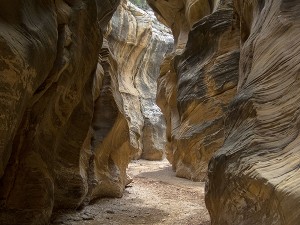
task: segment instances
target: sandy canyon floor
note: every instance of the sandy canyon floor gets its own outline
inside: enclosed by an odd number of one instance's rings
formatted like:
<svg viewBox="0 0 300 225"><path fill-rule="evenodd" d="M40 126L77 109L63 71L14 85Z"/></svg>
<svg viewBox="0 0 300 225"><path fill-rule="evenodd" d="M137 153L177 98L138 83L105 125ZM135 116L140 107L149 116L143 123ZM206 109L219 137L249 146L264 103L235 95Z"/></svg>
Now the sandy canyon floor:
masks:
<svg viewBox="0 0 300 225"><path fill-rule="evenodd" d="M152 161L138 160L131 163L128 169L128 174L133 177L133 181L126 189L123 197L114 199L105 198L97 201L80 211L72 212L64 212L61 214L57 214L53 217L52 224L81 225L127 225L136 224L179 225L210 225L209 215L205 207L204 198L204 183L200 182L193 182L185 179L177 178L172 170L170 165L166 160L162 161Z"/></svg>

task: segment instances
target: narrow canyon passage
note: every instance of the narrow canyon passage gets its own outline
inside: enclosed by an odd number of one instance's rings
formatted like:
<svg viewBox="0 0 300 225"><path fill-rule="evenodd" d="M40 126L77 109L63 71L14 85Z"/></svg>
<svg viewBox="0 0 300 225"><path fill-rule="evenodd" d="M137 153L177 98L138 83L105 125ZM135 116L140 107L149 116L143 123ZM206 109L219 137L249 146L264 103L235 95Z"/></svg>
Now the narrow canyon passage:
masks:
<svg viewBox="0 0 300 225"><path fill-rule="evenodd" d="M51 225L121 225L141 224L182 225L210 225L209 216L204 203L204 182L193 182L186 179L175 177L175 173L173 172L168 160L158 161L135 160L129 164L128 173L133 179L133 182L126 187L124 194L122 198L105 198L97 200L82 210L68 212L64 211L53 216Z"/></svg>
<svg viewBox="0 0 300 225"><path fill-rule="evenodd" d="M29 1L3 0L0 4L0 225L129 225L134 224L207 225L299 225L300 215L300 0L33 0Z"/></svg>
<svg viewBox="0 0 300 225"><path fill-rule="evenodd" d="M100 96L96 101L92 125L94 134L92 145L96 155L106 162L111 159L105 158L105 153L111 154L112 164L100 165L102 172L102 181L98 181L102 189L90 193L96 197L92 202L81 210L68 212L64 211L54 213L52 217L52 224L83 225L92 224L96 225L103 224L129 225L134 224L205 225L209 224L209 216L204 203L204 183L176 177L176 173L172 169L172 164L164 157L172 155L171 151L166 151L167 146L166 129L166 120L160 108L156 105L157 89L157 80L161 73L160 67L164 60L174 49L174 41L171 30L158 21L150 8L143 10L128 1L123 0L116 10L104 33L105 41L100 52L101 64L104 70L103 86L100 90ZM124 182L120 182L125 174L128 158L141 159L132 161L126 173L133 178L133 182L125 186ZM181 177L196 180L187 173ZM125 144L120 138L126 135ZM108 196L121 198L104 198ZM125 173L119 176L120 171ZM102 195L94 194L96 192Z"/></svg>

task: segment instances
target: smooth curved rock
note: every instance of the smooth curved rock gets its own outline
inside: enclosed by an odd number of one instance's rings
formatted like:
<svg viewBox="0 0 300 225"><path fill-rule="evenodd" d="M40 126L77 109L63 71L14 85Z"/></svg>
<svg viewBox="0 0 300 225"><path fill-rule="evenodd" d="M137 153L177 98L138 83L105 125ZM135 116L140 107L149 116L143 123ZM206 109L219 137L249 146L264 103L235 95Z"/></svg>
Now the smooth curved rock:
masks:
<svg viewBox="0 0 300 225"><path fill-rule="evenodd" d="M125 58L118 58L123 53L116 48L113 55L103 35L103 31L120 2L116 0L90 1L77 0L35 1L26 2L5 0L0 2L0 47L1 51L0 58L0 110L0 224L47 224L53 210L69 208L74 209L89 202L93 198L105 196L121 196L125 186L130 180L125 171L133 150L138 150L145 141L154 141L146 145L155 146L155 151L161 151L163 144L155 145L155 140L163 140L163 120L153 101L156 88L155 80L158 73L155 67L157 60L162 60L162 51L167 51L171 43L169 39L160 37L161 33L153 28L151 16L143 19L144 14L132 6L125 14L134 19L138 18L139 25L135 24L132 28L138 28L139 32L133 37L129 33L124 36L126 42L128 34L133 41L137 38L144 41L141 45L137 42L126 49L141 52L131 59L133 71L127 75L120 72L130 71ZM144 131L146 135L143 140L144 116L148 119L147 123L158 127ZM141 122L136 124L139 118L135 113L130 113L134 109L140 110ZM135 87L133 93L126 91L131 86ZM135 105L132 101L132 95L138 100ZM156 54L157 58L149 59L151 54ZM152 119L158 115L159 120ZM135 78L135 83L129 80ZM124 56L129 52L123 52ZM115 53L117 60L113 58ZM149 95L145 93L150 90Z"/></svg>
<svg viewBox="0 0 300 225"><path fill-rule="evenodd" d="M110 49L115 59L118 66L117 77L118 86L122 102L123 112L129 126L130 142L133 148L138 151L133 158L141 158L155 160L160 160L163 158L165 146L165 123L164 118L160 110L155 103L157 84L156 80L159 75L159 66L166 52L170 50L173 43L173 39L167 28L160 25L153 15L138 8L129 2L123 1L114 15L106 33Z"/></svg>
<svg viewBox="0 0 300 225"><path fill-rule="evenodd" d="M91 152L92 156L89 165L89 192L86 201L88 202L94 198L105 197L122 197L125 186L128 182L126 172L127 166L132 156L136 150L130 143L129 127L124 113L122 97L119 91L118 76L118 64L110 50L106 39L104 39L104 43L100 52L99 62L98 67L103 68L103 78L99 96L96 100L92 125L92 133ZM101 69L99 72L102 73Z"/></svg>
<svg viewBox="0 0 300 225"><path fill-rule="evenodd" d="M168 159L172 164L177 176L195 180L205 180L208 163L214 152L220 148L224 141L224 115L227 110L227 106L235 94L238 75L239 51L239 27L231 4L225 1L213 4L209 1L162 1L148 0L149 4L153 8L161 21L171 27L176 43L176 49L165 59L158 82L158 94L157 101L167 119L167 138L168 142L167 153Z"/></svg>
<svg viewBox="0 0 300 225"><path fill-rule="evenodd" d="M47 224L53 209L68 208L77 208L82 202L88 192L87 167L89 159L86 154L89 143L89 131L93 115L94 103L99 87L100 78L95 77L95 73L102 36L99 31L99 23L102 27L112 14L119 1L65 1L61 0L53 1L5 1L0 2L0 66L0 94L0 125L0 177L0 224Z"/></svg>
<svg viewBox="0 0 300 225"><path fill-rule="evenodd" d="M156 79L159 74L159 63L172 44L171 34L164 34L162 30L168 28L163 28L153 17L126 1L122 1L105 32L104 43L100 52L96 77L102 78L102 86L95 102L94 114L92 123L91 136L92 140L90 149L86 148L85 154L81 159L89 159L86 165L88 181L88 192L84 204L95 198L104 197L122 197L125 186L132 180L126 174L127 165L133 157L142 157L155 160L162 159L165 145L165 123L161 112L155 104L156 84Z"/></svg>
<svg viewBox="0 0 300 225"><path fill-rule="evenodd" d="M299 79L300 63L300 1L274 0L257 1L247 0L239 1L235 0L234 4L238 14L241 26L241 55L239 69L238 93L230 105L225 127L227 135L224 145L211 160L209 168L209 181L207 187L206 203L212 218L212 225L249 225L258 224L265 225L269 224L276 225L298 225L300 220L300 186L299 171L300 153L299 149L300 139L299 135L300 127L300 83Z"/></svg>

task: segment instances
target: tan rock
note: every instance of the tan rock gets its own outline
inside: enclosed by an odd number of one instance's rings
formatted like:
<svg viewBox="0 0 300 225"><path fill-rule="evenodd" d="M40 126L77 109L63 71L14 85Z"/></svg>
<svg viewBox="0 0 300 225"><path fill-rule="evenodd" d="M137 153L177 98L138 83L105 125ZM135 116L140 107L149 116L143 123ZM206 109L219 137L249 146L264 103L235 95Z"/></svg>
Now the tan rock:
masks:
<svg viewBox="0 0 300 225"><path fill-rule="evenodd" d="M167 138L166 151L166 156L169 161L172 165L174 170L176 163L174 160L173 148L176 148L175 142L172 141L172 128L177 127L179 123L179 118L176 99L177 93L177 76L173 66L173 54L169 54L171 55L166 56L161 66L160 76L158 79L157 102L165 116L166 120L166 134Z"/></svg>
<svg viewBox="0 0 300 225"><path fill-rule="evenodd" d="M85 152L84 160L89 159L86 167L88 180L88 193L85 200L85 205L92 199L102 197L122 197L125 186L133 180L126 175L127 164L134 157L143 157L149 159L162 159L165 146L165 122L161 112L155 103L156 87L156 79L159 74L159 65L165 53L172 44L171 34L163 34L161 25L155 24L153 17L126 1L122 1L107 28L105 35L104 43L100 52L98 67L96 77L99 81L100 91L96 90L98 95L96 99L91 133L92 137L91 150Z"/></svg>
<svg viewBox="0 0 300 225"><path fill-rule="evenodd" d="M171 47L173 43L173 37L168 33L164 32L169 30L158 23L150 13L143 11L127 1L122 1L109 26L106 34L110 48L118 66L118 74L117 79L124 115L128 123L131 146L138 150L134 158L142 157L146 159L159 160L163 158L166 139L165 138L165 123L164 118L160 110L155 103L157 84L157 78L159 75L159 66L165 54Z"/></svg>
<svg viewBox="0 0 300 225"><path fill-rule="evenodd" d="M212 5L211 1L205 0L173 0L165 1L147 0L148 4L153 8L156 13L157 18L163 23L169 27L170 27L173 33L175 41L175 48L177 51L185 48L190 30L191 30L195 23L210 13L212 9L211 5Z"/></svg>
<svg viewBox="0 0 300 225"><path fill-rule="evenodd" d="M86 200L89 201L92 199L100 197L121 197L127 181L126 169L131 157L135 150L130 141L129 129L127 121L124 115L123 104L121 95L119 91L118 79L118 65L109 49L108 42L104 39L104 43L100 53L100 61L98 66L103 68L103 84L101 88L100 93L95 103L94 115L92 123L92 129L93 127L91 149L92 159L89 164L89 193Z"/></svg>
<svg viewBox="0 0 300 225"><path fill-rule="evenodd" d="M158 102L167 119L167 131L169 159L179 175L193 178L197 170L204 171L205 163L220 146L221 148L210 161L206 203L211 215L213 225L288 224L295 225L299 223L299 181L298 177L299 151L299 83L297 77L299 73L299 18L300 4L296 1L275 0L259 1L249 0L235 1L163 1L148 0L160 19L171 27L177 43L176 52L165 59L159 80ZM237 75L238 48L241 48L239 71L238 91L233 100ZM196 4L198 2L203 9L197 16L187 9ZM211 3L207 12L207 3ZM223 73L228 74L221 79Z"/></svg>
<svg viewBox="0 0 300 225"><path fill-rule="evenodd" d="M40 2L1 1L0 6L1 19L0 34L0 94L0 128L0 224L47 224L53 210L64 208L74 209L96 197L109 196L121 196L125 186L131 180L126 174L126 168L133 151L141 150L144 142L151 140L153 145L146 143L157 151L162 151L165 139L163 133L164 125L162 115L154 103L158 70L155 66L163 57L162 52L167 52L172 40L166 38L152 27L153 19L132 6L121 16L128 19L115 24L119 26L125 21L124 26L115 27L113 32L106 32L108 37L121 32L120 38L126 38L119 45L111 44L114 55L110 50L106 39L99 56L99 52L103 39L103 30L109 21L119 2L110 0L98 1L81 1L57 0ZM157 128L147 130L144 125L144 117L148 119L147 123ZM127 40L132 42L123 51L119 51ZM127 34L122 33L128 24ZM129 23L128 17L137 22ZM143 128L146 134L143 139ZM155 58L149 59L153 53ZM155 146L156 139L159 144Z"/></svg>
<svg viewBox="0 0 300 225"><path fill-rule="evenodd" d="M167 119L168 159L172 164L177 176L183 177L194 180L205 180L208 163L214 152L220 148L224 141L224 117L229 103L235 94L238 75L239 47L239 25L235 19L232 7L228 2L224 1L214 5L206 1L160 1L148 0L149 4L155 9L160 18L171 27L176 43L176 48L171 55L166 58L162 66L161 74L158 81L158 94L157 101Z"/></svg>
<svg viewBox="0 0 300 225"><path fill-rule="evenodd" d="M94 100L100 87L96 87L100 81L95 75L101 39L98 20L104 25L103 19L109 19L118 1L65 1L61 0L53 1L12 1L1 1L0 6L1 21L0 32L0 94L0 158L0 224L47 224L53 209L66 208L76 208L81 204L88 190L87 171L90 151L88 150L90 125L93 116Z"/></svg>
<svg viewBox="0 0 300 225"><path fill-rule="evenodd" d="M223 146L212 159L209 168L209 179L207 190L206 203L211 215L213 225L227 224L236 225L270 224L275 225L298 225L300 220L300 192L299 165L300 159L299 142L300 106L299 102L300 90L299 72L300 68L300 47L299 43L300 27L300 1L273 0L261 1L244 0L234 2L241 25L241 53L239 75L238 92L230 106L228 116L226 120L226 140Z"/></svg>

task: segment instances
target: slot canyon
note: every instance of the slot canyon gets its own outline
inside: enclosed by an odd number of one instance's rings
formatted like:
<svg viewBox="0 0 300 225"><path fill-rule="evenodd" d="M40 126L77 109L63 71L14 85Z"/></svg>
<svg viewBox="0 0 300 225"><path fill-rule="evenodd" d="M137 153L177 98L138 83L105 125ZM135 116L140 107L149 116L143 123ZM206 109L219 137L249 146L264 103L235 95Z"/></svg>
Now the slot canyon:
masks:
<svg viewBox="0 0 300 225"><path fill-rule="evenodd" d="M94 225L103 224L128 225L132 224L207 225L300 225L300 0L129 0L1 0L0 5L0 225Z"/></svg>

